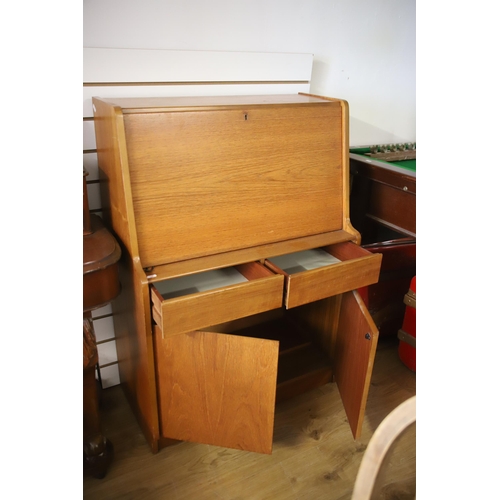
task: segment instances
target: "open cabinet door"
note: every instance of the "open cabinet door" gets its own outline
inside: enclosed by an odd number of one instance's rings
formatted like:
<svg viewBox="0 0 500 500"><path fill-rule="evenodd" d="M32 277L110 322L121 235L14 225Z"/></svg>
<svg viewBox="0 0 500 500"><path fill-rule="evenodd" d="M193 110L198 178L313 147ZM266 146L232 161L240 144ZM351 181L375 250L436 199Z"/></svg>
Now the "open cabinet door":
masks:
<svg viewBox="0 0 500 500"><path fill-rule="evenodd" d="M334 361L334 375L354 438L358 439L360 435L363 421L378 339L378 330L371 317L362 299L357 291L351 291L343 294L336 343Z"/></svg>
<svg viewBox="0 0 500 500"><path fill-rule="evenodd" d="M155 342L158 376L157 380L161 433L163 437L269 454L272 450L279 342L227 334L197 331L163 338L159 329L155 326Z"/></svg>

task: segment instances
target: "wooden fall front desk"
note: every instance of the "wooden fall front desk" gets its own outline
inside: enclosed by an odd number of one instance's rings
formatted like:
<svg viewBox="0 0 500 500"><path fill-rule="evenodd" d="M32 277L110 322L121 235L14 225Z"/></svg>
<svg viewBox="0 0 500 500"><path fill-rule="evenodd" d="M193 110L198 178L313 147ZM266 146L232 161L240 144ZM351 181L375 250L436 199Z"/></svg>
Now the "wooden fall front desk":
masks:
<svg viewBox="0 0 500 500"><path fill-rule="evenodd" d="M356 289L377 282L382 257L361 248L359 234L349 223L348 104L342 100L300 95L206 97L93 99L97 149L105 218L123 243L120 276L123 291L112 306L121 381L153 452L172 442L183 440L271 454L275 402L336 380L354 436L360 435L378 336L378 331Z"/></svg>

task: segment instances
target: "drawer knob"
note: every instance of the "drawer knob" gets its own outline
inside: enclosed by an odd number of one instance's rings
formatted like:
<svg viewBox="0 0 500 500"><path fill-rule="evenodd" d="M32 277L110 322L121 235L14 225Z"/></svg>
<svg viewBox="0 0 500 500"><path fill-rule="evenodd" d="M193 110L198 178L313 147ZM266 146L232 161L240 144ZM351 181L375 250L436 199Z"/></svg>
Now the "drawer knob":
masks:
<svg viewBox="0 0 500 500"><path fill-rule="evenodd" d="M366 333L365 335L365 339L370 340L371 338L371 337L370 333Z"/></svg>

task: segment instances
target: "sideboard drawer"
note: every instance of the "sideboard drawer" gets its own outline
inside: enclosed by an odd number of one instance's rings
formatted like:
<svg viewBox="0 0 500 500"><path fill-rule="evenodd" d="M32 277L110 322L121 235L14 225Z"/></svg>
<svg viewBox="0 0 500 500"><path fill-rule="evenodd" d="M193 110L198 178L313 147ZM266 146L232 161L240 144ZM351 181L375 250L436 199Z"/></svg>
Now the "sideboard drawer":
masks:
<svg viewBox="0 0 500 500"><path fill-rule="evenodd" d="M349 291L377 282L379 276L382 256L381 254L374 254L353 243L343 242L318 249L308 250L266 259L265 265L275 272L284 276L286 281L285 287L284 304L287 308L291 308Z"/></svg>
<svg viewBox="0 0 500 500"><path fill-rule="evenodd" d="M258 262L254 262L223 269L219 269L161 281L151 285L151 294L153 318L161 330L164 337L180 334L208 327L217 324L281 307L283 299L284 277L276 274Z"/></svg>

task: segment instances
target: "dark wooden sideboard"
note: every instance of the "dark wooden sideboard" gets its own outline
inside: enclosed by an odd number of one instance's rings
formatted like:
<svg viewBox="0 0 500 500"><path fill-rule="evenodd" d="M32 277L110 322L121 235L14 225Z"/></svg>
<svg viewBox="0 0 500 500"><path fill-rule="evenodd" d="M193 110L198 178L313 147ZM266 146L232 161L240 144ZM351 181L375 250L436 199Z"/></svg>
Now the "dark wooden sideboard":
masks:
<svg viewBox="0 0 500 500"><path fill-rule="evenodd" d="M380 277L378 283L366 287L360 291L367 306L379 330L380 336L396 336L403 323L405 312L404 298L416 273L416 149L409 150L411 159L398 159L398 155L405 157L406 151L396 151L386 154L371 154L373 147L351 148L350 154L351 191L350 198L350 210L352 222L361 234L361 244L366 250L383 254ZM378 159L381 155L385 160ZM392 156L391 162L387 160Z"/></svg>

